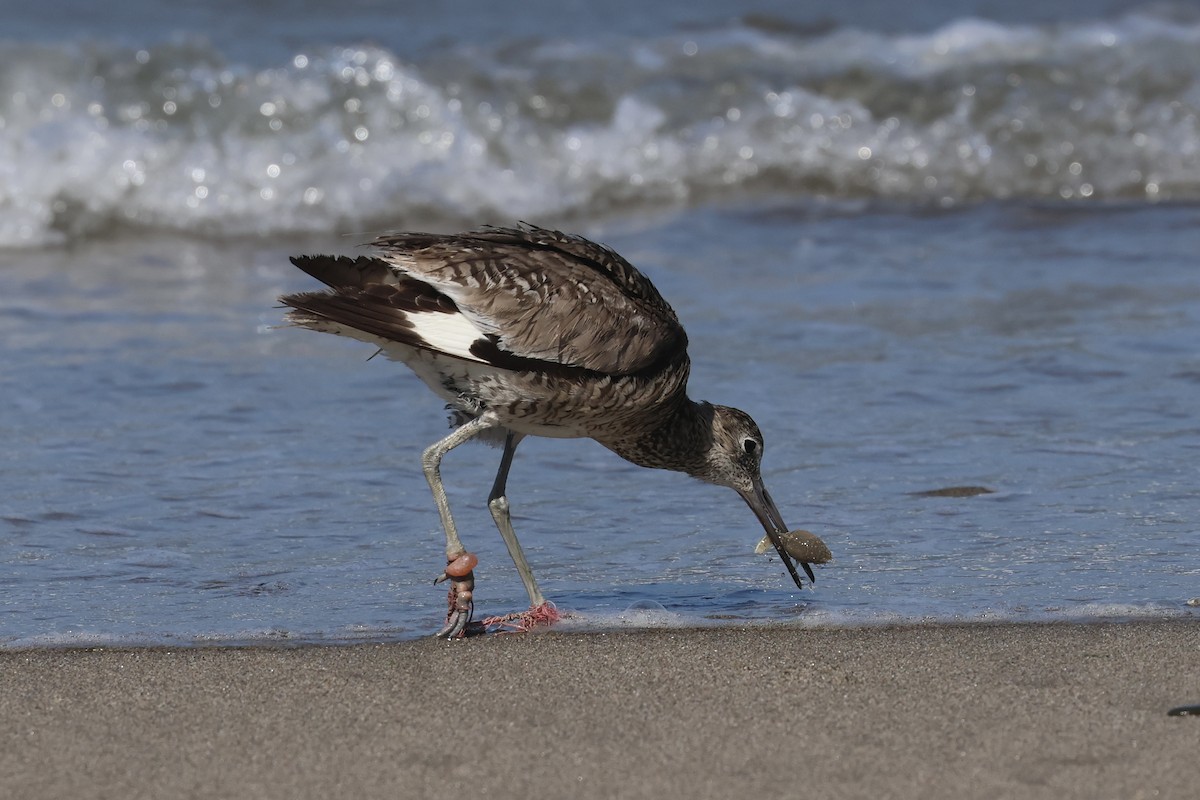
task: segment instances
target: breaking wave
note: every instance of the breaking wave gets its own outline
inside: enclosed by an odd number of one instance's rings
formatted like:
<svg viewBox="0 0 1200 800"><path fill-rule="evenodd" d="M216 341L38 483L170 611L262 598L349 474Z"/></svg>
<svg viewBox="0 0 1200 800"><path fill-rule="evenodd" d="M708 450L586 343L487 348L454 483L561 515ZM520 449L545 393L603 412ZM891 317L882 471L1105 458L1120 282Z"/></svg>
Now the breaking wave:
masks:
<svg viewBox="0 0 1200 800"><path fill-rule="evenodd" d="M717 29L646 39L562 40L451 47L414 63L370 46L336 46L301 52L271 69L230 62L203 40L180 40L139 48L102 41L38 44L0 41L0 247L42 246L123 228L232 235L393 227L413 218L458 221L549 219L699 203L729 196L790 195L888 200L941 207L987 199L1192 200L1200 197L1200 19L1146 11L1107 20L1024 27L964 18L925 34L899 35L844 28L816 33L743 21Z"/></svg>

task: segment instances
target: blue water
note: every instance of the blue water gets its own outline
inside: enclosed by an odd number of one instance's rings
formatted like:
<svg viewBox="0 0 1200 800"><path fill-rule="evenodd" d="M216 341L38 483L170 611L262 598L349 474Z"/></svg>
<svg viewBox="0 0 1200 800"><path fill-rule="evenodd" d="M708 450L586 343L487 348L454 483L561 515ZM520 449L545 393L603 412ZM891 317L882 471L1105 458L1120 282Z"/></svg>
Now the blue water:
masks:
<svg viewBox="0 0 1200 800"><path fill-rule="evenodd" d="M1068 619L1196 614L1200 366L1200 129L1200 22L1185 6L1102 10L1093 4L925 3L908 18L820 6L764 5L752 14L713 4L662 4L641 24L579 4L543 17L482 7L460 19L441 11L391 17L369 2L338 13L269 2L200 13L142 1L134 24L59 23L59 4L18 12L0 45L0 593L0 645L410 638L436 630L444 609L441 533L417 456L447 429L438 402L400 365L373 359L369 346L278 326L277 295L312 285L286 261L289 253L349 250L380 227L455 228L528 216L606 241L651 275L689 328L694 396L748 409L767 434L766 479L788 523L820 534L835 553L812 590L796 591L777 559L752 553L762 531L734 493L626 464L592 442L526 441L509 480L516 527L546 593L581 624L859 624L918 619ZM450 454L443 471L467 544L477 552L480 612L518 611L526 599L484 505L499 451L475 445ZM956 500L913 494L954 485L985 485L994 493Z"/></svg>

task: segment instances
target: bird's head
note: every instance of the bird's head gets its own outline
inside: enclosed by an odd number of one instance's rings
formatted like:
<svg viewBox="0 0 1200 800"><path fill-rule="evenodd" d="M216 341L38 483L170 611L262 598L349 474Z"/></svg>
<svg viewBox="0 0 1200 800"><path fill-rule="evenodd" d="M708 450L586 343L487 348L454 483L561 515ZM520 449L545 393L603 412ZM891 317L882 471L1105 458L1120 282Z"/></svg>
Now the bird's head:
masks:
<svg viewBox="0 0 1200 800"><path fill-rule="evenodd" d="M715 405L710 406L712 417L711 424L712 440L703 468L693 475L707 482L732 488L744 499L759 520L798 587L802 587L802 582L795 568L795 562L785 550L780 536L788 531L779 511L765 487L761 475L761 465L764 449L763 436L758 426L748 414L736 408ZM799 562L811 581L814 577L809 563Z"/></svg>

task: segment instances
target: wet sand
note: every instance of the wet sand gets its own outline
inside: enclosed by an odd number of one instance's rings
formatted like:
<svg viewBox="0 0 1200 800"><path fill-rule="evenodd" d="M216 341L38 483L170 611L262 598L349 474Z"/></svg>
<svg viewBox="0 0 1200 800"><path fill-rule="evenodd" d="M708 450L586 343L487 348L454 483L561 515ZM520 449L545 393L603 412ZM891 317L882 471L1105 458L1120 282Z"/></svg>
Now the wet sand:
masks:
<svg viewBox="0 0 1200 800"><path fill-rule="evenodd" d="M1076 798L1190 797L1196 795L1200 717L1168 717L1173 706L1200 703L1200 622L1178 621L1091 624L932 626L830 630L772 629L559 633L344 647L19 651L0 654L0 796L19 798L251 797L256 798L599 797Z"/></svg>

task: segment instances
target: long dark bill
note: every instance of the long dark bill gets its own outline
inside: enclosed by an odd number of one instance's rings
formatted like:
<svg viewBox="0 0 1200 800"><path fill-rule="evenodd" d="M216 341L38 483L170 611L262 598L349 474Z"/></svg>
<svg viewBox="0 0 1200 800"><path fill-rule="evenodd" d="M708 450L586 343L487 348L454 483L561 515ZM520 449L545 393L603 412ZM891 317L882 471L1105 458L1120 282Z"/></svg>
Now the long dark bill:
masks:
<svg viewBox="0 0 1200 800"><path fill-rule="evenodd" d="M803 588L803 583L794 565L798 562L811 581L815 583L815 577L809 563L796 561L785 549L780 536L788 531L779 511L760 478L756 478L750 492L739 492L764 527L767 535L785 565L798 588Z"/></svg>

